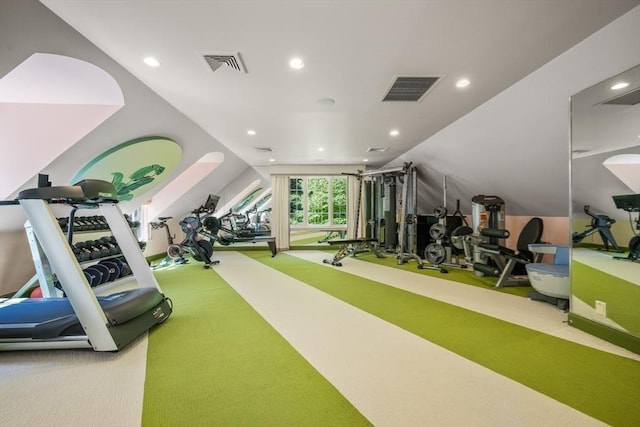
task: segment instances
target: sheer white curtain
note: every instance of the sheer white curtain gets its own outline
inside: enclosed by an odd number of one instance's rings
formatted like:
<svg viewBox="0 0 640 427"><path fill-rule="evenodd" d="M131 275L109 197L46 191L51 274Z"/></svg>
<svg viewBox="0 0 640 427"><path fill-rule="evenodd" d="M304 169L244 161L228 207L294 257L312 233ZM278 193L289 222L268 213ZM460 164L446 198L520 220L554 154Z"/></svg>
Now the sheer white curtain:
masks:
<svg viewBox="0 0 640 427"><path fill-rule="evenodd" d="M362 202L364 195L360 193L363 188L361 187L360 182L357 176L350 175L347 177L348 191L347 232L347 239L354 239L358 237L364 237L365 226L364 221L364 210L362 207ZM356 230L356 222L358 222L358 226ZM357 219L359 214L359 221Z"/></svg>
<svg viewBox="0 0 640 427"><path fill-rule="evenodd" d="M290 242L289 223L289 176L283 175L272 175L272 190L273 188L272 204L271 235L275 237L277 250L285 251L289 249Z"/></svg>

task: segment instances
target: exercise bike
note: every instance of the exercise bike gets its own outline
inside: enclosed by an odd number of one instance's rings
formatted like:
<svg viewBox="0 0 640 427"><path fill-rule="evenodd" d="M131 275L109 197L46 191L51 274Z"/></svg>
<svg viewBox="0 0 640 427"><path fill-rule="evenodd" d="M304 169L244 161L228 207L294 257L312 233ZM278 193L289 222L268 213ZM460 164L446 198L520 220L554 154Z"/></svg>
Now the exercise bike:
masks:
<svg viewBox="0 0 640 427"><path fill-rule="evenodd" d="M616 222L616 220L605 215L596 215L591 212L589 205L584 205L584 212L592 218L591 223L589 228L581 233L574 232L572 236L573 244L581 242L585 238L598 232L604 244L604 250L610 252L609 243L617 253L623 252L617 244L610 229L612 225Z"/></svg>
<svg viewBox="0 0 640 427"><path fill-rule="evenodd" d="M192 211L192 215L185 218L179 223L185 235L184 240L178 244L174 243L169 245L167 249L168 256L174 259L179 259L184 256L185 251L191 254L194 259L204 263L204 268L210 268L210 266L218 264L219 260L210 260L213 253L213 244L204 237L210 237L205 234L201 235L204 231L202 225L202 221L212 216L220 196L209 195L205 204Z"/></svg>
<svg viewBox="0 0 640 427"><path fill-rule="evenodd" d="M154 229L164 229L167 237L167 241L168 247L172 246L174 242L175 235L171 235L167 221L173 218L171 217L159 217L157 222L150 222L150 226ZM167 255L161 262L155 265L151 266L153 270L165 267L171 264L184 264L188 262L183 256L179 256L176 258Z"/></svg>

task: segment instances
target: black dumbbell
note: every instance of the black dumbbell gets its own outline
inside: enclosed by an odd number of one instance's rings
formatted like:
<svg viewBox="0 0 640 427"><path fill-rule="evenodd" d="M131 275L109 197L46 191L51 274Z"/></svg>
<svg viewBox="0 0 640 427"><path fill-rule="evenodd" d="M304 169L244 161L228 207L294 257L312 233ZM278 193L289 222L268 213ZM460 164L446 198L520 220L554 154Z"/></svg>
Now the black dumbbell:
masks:
<svg viewBox="0 0 640 427"><path fill-rule="evenodd" d="M89 258L92 259L96 259L100 257L101 257L101 253L99 249L93 246L93 241L84 241L86 242L82 242L76 243L76 247L89 253Z"/></svg>
<svg viewBox="0 0 640 427"><path fill-rule="evenodd" d="M68 224L68 219L67 217L63 217L61 218L57 218L58 223L63 230L67 230Z"/></svg>
<svg viewBox="0 0 640 427"><path fill-rule="evenodd" d="M84 262L90 260L91 251L88 251L90 250L84 248L84 246L83 242L80 242L72 246L72 249L76 257L79 262Z"/></svg>
<svg viewBox="0 0 640 427"><path fill-rule="evenodd" d="M101 238L96 241L102 247L106 249L106 254L103 256L111 256L119 254L119 250L113 245L109 239L106 236Z"/></svg>
<svg viewBox="0 0 640 427"><path fill-rule="evenodd" d="M100 226L100 229L103 230L108 230L109 228L109 226L104 216L96 216L96 220Z"/></svg>

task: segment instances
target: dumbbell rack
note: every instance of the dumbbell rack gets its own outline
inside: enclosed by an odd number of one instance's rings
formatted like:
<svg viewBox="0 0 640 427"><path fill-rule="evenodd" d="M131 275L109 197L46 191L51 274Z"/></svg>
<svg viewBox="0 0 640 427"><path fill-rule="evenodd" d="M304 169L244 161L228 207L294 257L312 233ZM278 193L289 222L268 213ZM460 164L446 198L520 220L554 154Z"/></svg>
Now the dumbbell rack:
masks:
<svg viewBox="0 0 640 427"><path fill-rule="evenodd" d="M55 285L55 274L36 236L31 224L27 221L24 225L36 272L32 279L24 285L22 289L15 294L21 295L38 283L44 297L46 298L63 296L63 292ZM134 275L130 274L126 276L120 277L113 281L107 281L92 287L96 295L106 295L114 291L114 289L125 285L134 279ZM105 233L112 233L106 221L104 223L106 227L72 232L72 235L81 235L85 237L92 238ZM81 260L76 257L81 266L87 266L94 265L102 261L124 256L120 251L118 254L96 257L85 260ZM133 231L136 228L125 218ZM63 231L66 231L63 225Z"/></svg>

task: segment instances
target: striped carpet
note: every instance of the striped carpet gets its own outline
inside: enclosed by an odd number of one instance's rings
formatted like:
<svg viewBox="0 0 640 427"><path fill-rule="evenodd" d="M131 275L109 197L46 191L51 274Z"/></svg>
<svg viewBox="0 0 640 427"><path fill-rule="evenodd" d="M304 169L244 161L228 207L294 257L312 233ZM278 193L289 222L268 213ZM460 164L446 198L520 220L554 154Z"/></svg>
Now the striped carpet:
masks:
<svg viewBox="0 0 640 427"><path fill-rule="evenodd" d="M214 270L356 408L373 424L383 426L439 425L544 426L550 425L585 426L606 424L548 396L433 343L243 254L229 251L215 253L221 262ZM141 426L147 343L146 336L117 355L67 351L57 352L0 353L0 413L2 425L21 426ZM640 357L568 326L561 321L567 316L550 306L521 298L392 269L351 258L344 260L341 271L354 274L536 330L638 361ZM321 263L328 253L321 251L293 251L282 255L316 263L328 269L336 268ZM231 425L217 422L214 413L207 422L186 420L180 425ZM634 425L621 413L620 421L608 422L613 425ZM634 363L633 370L640 370L640 363ZM177 347L181 342L180 337L175 337Z"/></svg>

